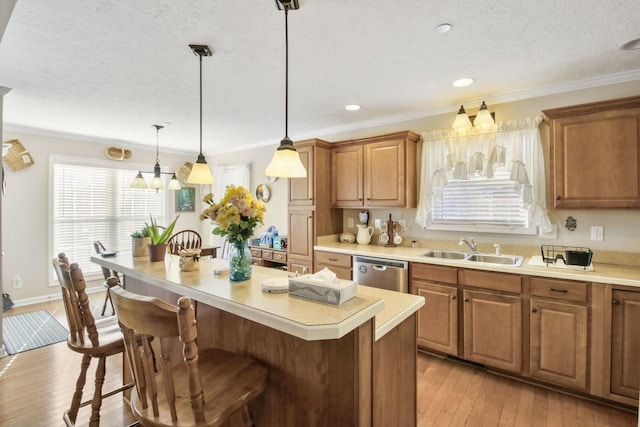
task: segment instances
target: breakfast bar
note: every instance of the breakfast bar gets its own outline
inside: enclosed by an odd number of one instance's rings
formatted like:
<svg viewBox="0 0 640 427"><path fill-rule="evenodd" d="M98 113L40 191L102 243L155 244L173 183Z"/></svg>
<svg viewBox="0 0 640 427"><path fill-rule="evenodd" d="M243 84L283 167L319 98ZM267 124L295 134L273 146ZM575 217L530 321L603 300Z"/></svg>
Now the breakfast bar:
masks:
<svg viewBox="0 0 640 427"><path fill-rule="evenodd" d="M329 304L281 293L266 293L260 288L264 280L276 277L286 278L288 273L270 268L254 266L251 279L245 282L229 282L228 274L214 275L214 269L224 270L226 261L217 259L201 260L199 270L187 272L179 270L179 256L167 256L164 262L149 262L148 258L133 258L130 253L120 253L113 258L92 257L93 262L121 273L124 287L132 292L161 298L174 304L180 296L189 296L194 302L198 324L198 345L202 348L213 346L244 354L248 354L265 365L269 372L267 389L250 407L257 426L331 425L356 426L416 425L416 312L424 303L424 297L359 286L355 297L339 305Z"/></svg>

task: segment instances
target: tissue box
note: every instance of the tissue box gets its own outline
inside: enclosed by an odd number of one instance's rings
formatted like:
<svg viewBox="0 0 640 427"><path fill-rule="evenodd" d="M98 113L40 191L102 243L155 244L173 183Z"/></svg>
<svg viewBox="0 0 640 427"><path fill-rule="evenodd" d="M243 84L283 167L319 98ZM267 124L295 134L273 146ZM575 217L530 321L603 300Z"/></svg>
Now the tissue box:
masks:
<svg viewBox="0 0 640 427"><path fill-rule="evenodd" d="M300 297L312 299L332 304L340 304L352 298L356 295L357 284L355 281L339 279L335 282L324 280L319 280L311 274L307 274L293 278L289 278L289 293Z"/></svg>

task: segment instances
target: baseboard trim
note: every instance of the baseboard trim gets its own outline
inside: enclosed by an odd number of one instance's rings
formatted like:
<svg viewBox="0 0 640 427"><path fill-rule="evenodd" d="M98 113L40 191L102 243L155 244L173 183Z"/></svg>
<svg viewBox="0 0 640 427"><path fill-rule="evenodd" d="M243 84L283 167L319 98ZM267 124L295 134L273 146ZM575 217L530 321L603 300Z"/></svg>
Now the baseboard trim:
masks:
<svg viewBox="0 0 640 427"><path fill-rule="evenodd" d="M61 292L56 292L58 293L48 295L29 298L14 300L14 307L20 307L40 303L58 300L62 299ZM104 286L100 285L92 287L86 289L87 294L91 294L105 291Z"/></svg>

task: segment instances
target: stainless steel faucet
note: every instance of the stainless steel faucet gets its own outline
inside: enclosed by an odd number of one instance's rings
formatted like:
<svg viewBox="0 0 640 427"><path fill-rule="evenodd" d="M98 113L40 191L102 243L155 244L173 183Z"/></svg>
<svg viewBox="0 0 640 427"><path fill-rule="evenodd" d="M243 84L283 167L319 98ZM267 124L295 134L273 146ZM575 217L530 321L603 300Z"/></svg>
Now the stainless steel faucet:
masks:
<svg viewBox="0 0 640 427"><path fill-rule="evenodd" d="M477 253L478 251L476 242L475 242L473 237L469 238L470 242L466 239L464 239L464 238L459 241L459 245L462 246L464 244L468 245L472 252Z"/></svg>

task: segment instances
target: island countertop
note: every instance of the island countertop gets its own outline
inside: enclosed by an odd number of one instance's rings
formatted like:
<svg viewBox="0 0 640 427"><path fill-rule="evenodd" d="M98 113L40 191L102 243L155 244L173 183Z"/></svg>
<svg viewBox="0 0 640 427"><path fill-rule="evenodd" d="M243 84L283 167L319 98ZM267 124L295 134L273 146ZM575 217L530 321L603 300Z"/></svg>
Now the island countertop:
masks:
<svg viewBox="0 0 640 427"><path fill-rule="evenodd" d="M358 327L375 316L375 341L380 338L424 305L424 299L417 296L359 286L356 297L339 305L327 304L282 293L266 293L261 291L261 284L266 279L276 277L287 277L287 272L264 267L253 266L251 279L245 282L230 282L228 274L217 276L213 273L214 268L227 267L227 261L218 259L201 259L199 271L182 272L179 267L179 257L168 254L164 262L149 262L148 258L133 258L129 252L123 252L114 257L103 258L97 255L91 258L92 262L121 273L126 277L134 278L209 305L308 341L340 338Z"/></svg>

